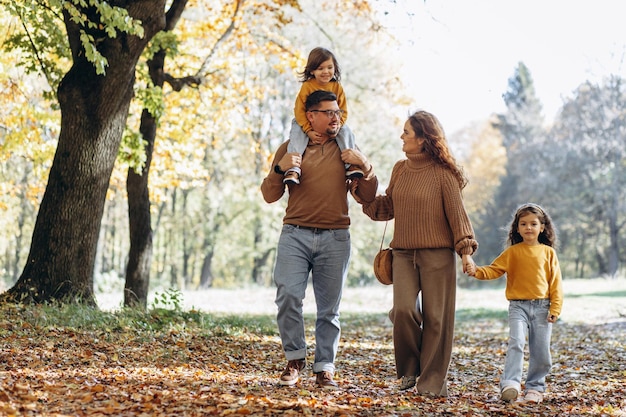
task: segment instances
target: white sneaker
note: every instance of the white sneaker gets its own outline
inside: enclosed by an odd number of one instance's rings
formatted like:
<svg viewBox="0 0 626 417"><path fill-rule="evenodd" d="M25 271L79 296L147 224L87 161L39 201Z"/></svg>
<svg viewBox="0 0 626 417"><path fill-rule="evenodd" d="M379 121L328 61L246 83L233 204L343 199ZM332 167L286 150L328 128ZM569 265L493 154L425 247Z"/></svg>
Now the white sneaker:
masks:
<svg viewBox="0 0 626 417"><path fill-rule="evenodd" d="M517 399L519 393L518 389L514 386L506 386L502 388L501 393L501 400L505 401L510 402L516 399Z"/></svg>
<svg viewBox="0 0 626 417"><path fill-rule="evenodd" d="M528 390L523 400L523 401L527 403L530 402L537 403L537 404L542 402L543 398L543 393L540 392L535 390Z"/></svg>

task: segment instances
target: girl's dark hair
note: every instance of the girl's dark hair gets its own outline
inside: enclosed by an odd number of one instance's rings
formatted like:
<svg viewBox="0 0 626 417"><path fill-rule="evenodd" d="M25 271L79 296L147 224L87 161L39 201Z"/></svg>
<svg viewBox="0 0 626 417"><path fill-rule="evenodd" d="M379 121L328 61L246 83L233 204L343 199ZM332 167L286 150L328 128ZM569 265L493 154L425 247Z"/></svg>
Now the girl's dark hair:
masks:
<svg viewBox="0 0 626 417"><path fill-rule="evenodd" d="M321 64L330 59L332 59L335 71L333 80L339 82L341 78L341 71L337 60L332 52L325 48L321 47L315 47L309 54L305 68L300 74L300 81L304 82L314 77L315 76L311 73L318 68Z"/></svg>
<svg viewBox="0 0 626 417"><path fill-rule="evenodd" d="M516 210L510 229L508 237L508 241L510 245L514 245L523 241L523 237L518 233L518 226L520 218L528 214L535 214L544 226L544 230L540 234L538 238L540 243L556 248L557 242L557 238L556 231L550 216L543 208L536 204L530 203L525 203Z"/></svg>
<svg viewBox="0 0 626 417"><path fill-rule="evenodd" d="M467 185L468 181L461 167L457 165L456 161L449 149L443 127L439 121L433 114L420 110L410 115L408 119L414 132L416 137L424 139L424 152L431 156L436 163L450 170L454 175L458 182L461 190Z"/></svg>

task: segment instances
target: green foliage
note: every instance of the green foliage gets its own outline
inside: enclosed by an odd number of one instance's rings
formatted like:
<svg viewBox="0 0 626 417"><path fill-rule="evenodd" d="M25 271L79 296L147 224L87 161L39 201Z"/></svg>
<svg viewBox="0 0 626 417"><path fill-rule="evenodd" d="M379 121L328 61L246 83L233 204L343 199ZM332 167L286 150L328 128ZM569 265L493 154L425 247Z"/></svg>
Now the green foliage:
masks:
<svg viewBox="0 0 626 417"><path fill-rule="evenodd" d="M118 159L127 166L138 174L142 172L146 159L146 155L145 150L146 142L140 132L134 132L127 129L124 132L120 146Z"/></svg>
<svg viewBox="0 0 626 417"><path fill-rule="evenodd" d="M97 74L105 74L108 62L97 47L105 37L114 38L123 33L140 37L145 36L140 21L130 17L126 9L110 5L107 1L93 0L50 0L47 5L42 6L41 1L29 0L19 2L2 0L1 5L17 18L16 24L13 28L13 32L5 46L9 51L14 50L24 54L25 58L17 63L30 72L44 74L52 90L55 91L63 75L67 70L71 53L65 33L63 13L67 15L68 19L79 27L80 41L88 61L93 64Z"/></svg>
<svg viewBox="0 0 626 417"><path fill-rule="evenodd" d="M30 0L21 1L1 0L0 4L10 15L14 17L6 27L9 34L6 41L3 45L3 49L10 53L18 53L24 58L16 60L15 64L22 67L29 73L41 74L45 77L50 88L46 93L46 98L51 99L63 75L68 70L71 53L65 31L61 9L53 2L47 7L42 7L38 1Z"/></svg>
<svg viewBox="0 0 626 417"><path fill-rule="evenodd" d="M155 86L150 82L148 87L137 89L136 92L137 98L142 105L144 109L148 111L157 121L162 117L165 108L163 92L162 88L158 86Z"/></svg>
<svg viewBox="0 0 626 417"><path fill-rule="evenodd" d="M110 6L106 1L90 0L87 2L83 0L61 1L64 12L69 16L69 20L76 24L80 29L80 40L84 50L86 59L93 64L97 74L104 75L108 64L108 60L101 53L98 49L98 44L102 41L102 37L105 35L110 38L116 38L120 32L141 37L145 35L140 21L134 19L128 15L128 11L123 8L115 6ZM95 8L97 14L87 14L88 8Z"/></svg>
<svg viewBox="0 0 626 417"><path fill-rule="evenodd" d="M153 58L154 54L161 51L166 51L166 55L168 58L176 56L180 50L178 48L179 44L178 35L171 31L159 31L152 39L144 51L143 55L146 60Z"/></svg>
<svg viewBox="0 0 626 417"><path fill-rule="evenodd" d="M181 291L173 288L170 288L160 292L155 293L155 298L151 306L152 309L162 308L171 310L175 312L179 312L182 310L183 302L183 295Z"/></svg>

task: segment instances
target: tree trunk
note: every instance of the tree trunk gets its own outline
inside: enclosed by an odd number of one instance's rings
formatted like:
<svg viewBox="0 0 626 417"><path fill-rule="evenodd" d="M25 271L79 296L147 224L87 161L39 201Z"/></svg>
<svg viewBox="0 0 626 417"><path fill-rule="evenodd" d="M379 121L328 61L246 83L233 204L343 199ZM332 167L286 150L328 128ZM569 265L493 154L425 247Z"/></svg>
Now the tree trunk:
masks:
<svg viewBox="0 0 626 417"><path fill-rule="evenodd" d="M129 252L124 292L124 307L139 307L146 310L150 276L153 236L151 225L151 219L148 180L156 133L156 121L145 108L142 113L140 130L145 141L146 161L141 173L137 174L133 169L129 169L127 179L127 188L129 215L130 248Z"/></svg>
<svg viewBox="0 0 626 417"><path fill-rule="evenodd" d="M14 300L39 303L54 300L66 302L79 302L96 306L93 291L93 272L98 238L108 185L125 125L134 84L136 63L147 43L164 25L164 0L127 2L129 15L142 21L144 32L143 38L120 33L112 39L95 29L89 29L91 35L98 40L98 50L109 60L105 75L97 75L93 63L87 62L80 40L80 28L65 14L65 22L74 64L63 79L57 91L61 111L61 126L58 144L33 233L30 250L25 267L17 283L4 295ZM81 10L94 21L99 20L93 7Z"/></svg>
<svg viewBox="0 0 626 417"><path fill-rule="evenodd" d="M124 295L124 306L146 308L150 278L153 231L151 225L151 219L148 180L150 167L156 138L157 126L157 119L145 108L142 113L140 131L146 144L146 160L141 174L137 174L133 169L129 169L127 179L127 187L129 214L130 247L126 272ZM164 70L166 51L161 49L148 62L149 73L154 86L162 87L164 83ZM166 24L164 30L170 31L174 28L187 4L187 0L178 0L173 2L166 16Z"/></svg>

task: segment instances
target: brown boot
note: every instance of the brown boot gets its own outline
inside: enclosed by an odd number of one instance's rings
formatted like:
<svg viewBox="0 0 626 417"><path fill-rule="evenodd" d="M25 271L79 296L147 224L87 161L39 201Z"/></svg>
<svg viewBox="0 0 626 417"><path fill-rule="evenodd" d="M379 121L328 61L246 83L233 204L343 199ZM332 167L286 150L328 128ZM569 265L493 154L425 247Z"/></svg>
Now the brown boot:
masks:
<svg viewBox="0 0 626 417"><path fill-rule="evenodd" d="M333 374L329 371L323 371L316 374L316 385L322 389L331 390L335 390L339 388L337 383L333 379Z"/></svg>
<svg viewBox="0 0 626 417"><path fill-rule="evenodd" d="M296 384L299 380L301 372L305 367L306 363L306 359L301 359L299 360L290 360L287 365L280 378L279 384L285 386L291 386Z"/></svg>

